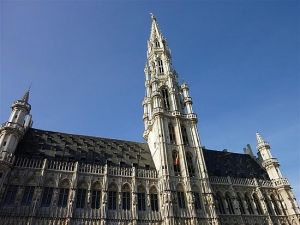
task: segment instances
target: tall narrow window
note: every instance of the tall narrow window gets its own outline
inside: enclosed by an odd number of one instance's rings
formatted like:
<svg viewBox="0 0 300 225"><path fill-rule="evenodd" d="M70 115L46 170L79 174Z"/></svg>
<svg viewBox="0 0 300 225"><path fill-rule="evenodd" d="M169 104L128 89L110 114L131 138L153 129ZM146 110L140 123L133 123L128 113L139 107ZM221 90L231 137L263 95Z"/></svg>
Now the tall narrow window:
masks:
<svg viewBox="0 0 300 225"><path fill-rule="evenodd" d="M86 193L86 189L80 189L82 188L78 189L77 188L76 203L76 208L84 208L85 206Z"/></svg>
<svg viewBox="0 0 300 225"><path fill-rule="evenodd" d="M234 209L231 198L229 194L230 193L226 193L225 197L227 205L228 205L228 210L229 214L235 214L234 211Z"/></svg>
<svg viewBox="0 0 300 225"><path fill-rule="evenodd" d="M108 209L111 210L116 210L117 196L117 192L113 190L112 190L108 192Z"/></svg>
<svg viewBox="0 0 300 225"><path fill-rule="evenodd" d="M26 186L24 190L23 196L22 198L21 205L30 205L32 201L33 196L35 187L31 186Z"/></svg>
<svg viewBox="0 0 300 225"><path fill-rule="evenodd" d="M18 190L18 186L16 185L9 185L6 190L6 194L4 200L4 204L7 205L13 205L15 201L16 194Z"/></svg>
<svg viewBox="0 0 300 225"><path fill-rule="evenodd" d="M51 187L45 187L43 190L42 199L41 206L44 207L49 207L51 203L53 192L53 188Z"/></svg>
<svg viewBox="0 0 300 225"><path fill-rule="evenodd" d="M267 195L265 193L264 195L264 200L267 207L267 212L268 210L269 215L273 215L272 207L271 207L269 199Z"/></svg>
<svg viewBox="0 0 300 225"><path fill-rule="evenodd" d="M164 73L163 62L160 58L158 61L158 69L160 74Z"/></svg>
<svg viewBox="0 0 300 225"><path fill-rule="evenodd" d="M189 145L187 133L186 128L185 126L181 126L182 138L184 146L185 145Z"/></svg>
<svg viewBox="0 0 300 225"><path fill-rule="evenodd" d="M179 155L177 151L174 151L173 154L173 162L174 172L175 176L180 176L181 173L180 168L180 164Z"/></svg>
<svg viewBox="0 0 300 225"><path fill-rule="evenodd" d="M223 199L220 193L217 193L216 198L217 207L220 214L225 214L225 208L223 203Z"/></svg>
<svg viewBox="0 0 300 225"><path fill-rule="evenodd" d="M138 210L141 211L145 211L146 208L145 203L145 193L143 192L138 192Z"/></svg>
<svg viewBox="0 0 300 225"><path fill-rule="evenodd" d="M176 144L176 139L174 127L170 122L168 125L169 135L171 145L172 144Z"/></svg>
<svg viewBox="0 0 300 225"><path fill-rule="evenodd" d="M188 168L189 176L191 177L195 176L195 170L194 168L192 156L190 152L187 152L186 155L186 159Z"/></svg>
<svg viewBox="0 0 300 225"><path fill-rule="evenodd" d="M197 192L193 192L194 202L195 207L196 211L197 209L201 209L201 207L200 194Z"/></svg>
<svg viewBox="0 0 300 225"><path fill-rule="evenodd" d="M253 199L255 204L256 210L257 208L257 213L260 215L264 214L263 213L260 203L258 196L255 194L253 194Z"/></svg>
<svg viewBox="0 0 300 225"><path fill-rule="evenodd" d="M123 192L122 193L122 209L125 210L130 210L130 192L126 191L125 191Z"/></svg>
<svg viewBox="0 0 300 225"><path fill-rule="evenodd" d="M245 196L245 199L249 213L250 214L254 214L254 213L251 202L250 198L249 197L247 193Z"/></svg>
<svg viewBox="0 0 300 225"><path fill-rule="evenodd" d="M65 207L67 206L69 191L69 189L65 188L60 188L59 193L58 207Z"/></svg>
<svg viewBox="0 0 300 225"><path fill-rule="evenodd" d="M151 210L154 211L158 211L159 209L158 196L157 191L155 187L152 187L150 190L150 202Z"/></svg>
<svg viewBox="0 0 300 225"><path fill-rule="evenodd" d="M239 207L241 214L245 214L245 210L243 204L242 199L239 193L237 195L237 199L239 206Z"/></svg>
<svg viewBox="0 0 300 225"><path fill-rule="evenodd" d="M99 190L92 190L92 203L91 208L94 209L99 209L100 207L101 191Z"/></svg>
<svg viewBox="0 0 300 225"><path fill-rule="evenodd" d="M167 110L171 110L170 109L169 94L167 88L163 88L161 91L163 103L163 108Z"/></svg>
<svg viewBox="0 0 300 225"><path fill-rule="evenodd" d="M277 203L277 201L274 195L273 194L269 197L271 197L271 201L273 205L274 210L276 214L277 215L281 215L281 212Z"/></svg>
<svg viewBox="0 0 300 225"><path fill-rule="evenodd" d="M184 193L183 191L177 191L177 196L178 204L179 208L185 209L184 208L186 207Z"/></svg>
<svg viewBox="0 0 300 225"><path fill-rule="evenodd" d="M158 48L160 47L160 44L158 40L155 40L155 47Z"/></svg>

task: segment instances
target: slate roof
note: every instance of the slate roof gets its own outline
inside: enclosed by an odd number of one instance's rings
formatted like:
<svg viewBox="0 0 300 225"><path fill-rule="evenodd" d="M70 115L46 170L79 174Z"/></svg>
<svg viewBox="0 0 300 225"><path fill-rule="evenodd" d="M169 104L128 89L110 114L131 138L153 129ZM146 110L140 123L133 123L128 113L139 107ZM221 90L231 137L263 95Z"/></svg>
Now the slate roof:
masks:
<svg viewBox="0 0 300 225"><path fill-rule="evenodd" d="M16 154L32 158L49 158L58 160L73 161L78 161L92 163L97 163L103 165L107 163L118 166L130 167L134 165L151 169L155 169L154 163L149 149L147 143L142 143L89 136L61 133L30 128L25 135L17 147ZM227 176L245 178L251 178L255 177L261 179L268 179L267 173L255 160L248 155L235 153L203 149L204 156L208 171L209 176Z"/></svg>

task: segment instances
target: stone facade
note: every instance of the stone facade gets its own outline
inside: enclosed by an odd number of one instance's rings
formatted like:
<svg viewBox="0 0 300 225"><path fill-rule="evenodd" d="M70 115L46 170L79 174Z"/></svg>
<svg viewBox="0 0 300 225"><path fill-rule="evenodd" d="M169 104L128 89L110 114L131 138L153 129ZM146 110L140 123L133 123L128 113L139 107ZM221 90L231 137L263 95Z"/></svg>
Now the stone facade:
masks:
<svg viewBox="0 0 300 225"><path fill-rule="evenodd" d="M288 180L281 174L278 161L271 153L270 145L257 133L257 146L259 157L254 156L249 145L244 154L210 150L206 149L201 145L197 127L197 116L193 111L188 84L178 84L178 75L172 66L171 54L166 41L160 31L155 17L151 16L151 34L148 42L147 59L145 70L146 79L145 83L146 95L143 101L145 130L143 135L148 144L69 134L33 129L30 112L29 95L28 90L22 99L13 103L11 116L8 121L1 126L0 133L0 224L11 225L19 224L52 225L75 224L96 225L151 225L194 225L198 224L217 225L300 225L300 212Z"/></svg>

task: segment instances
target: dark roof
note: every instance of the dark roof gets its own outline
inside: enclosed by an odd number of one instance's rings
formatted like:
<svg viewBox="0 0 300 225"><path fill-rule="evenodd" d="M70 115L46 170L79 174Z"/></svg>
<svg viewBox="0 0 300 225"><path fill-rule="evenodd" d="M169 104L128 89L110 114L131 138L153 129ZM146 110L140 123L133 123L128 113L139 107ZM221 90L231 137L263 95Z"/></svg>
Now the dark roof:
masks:
<svg viewBox="0 0 300 225"><path fill-rule="evenodd" d="M256 160L249 155L245 154L234 153L225 151L220 151L204 149L203 153L205 160L209 176L220 176L224 177L227 176L243 178L252 178L265 179L269 179L267 174L265 170L256 162Z"/></svg>
<svg viewBox="0 0 300 225"><path fill-rule="evenodd" d="M48 131L30 128L25 135L17 147L16 154L32 158L49 158L57 160L74 161L78 161L92 163L97 163L103 165L107 163L114 165L118 165L131 167L135 164L141 167L155 168L151 154L147 144L135 142L88 136L79 135ZM263 179L268 177L266 172L250 155L204 149L203 152L209 176L227 176L245 178L250 178L254 177Z"/></svg>
<svg viewBox="0 0 300 225"><path fill-rule="evenodd" d="M97 163L103 165L107 163L114 165L119 165L131 167L134 164L144 167L155 168L147 143L141 143L103 138L79 135L48 131L30 128L26 133L20 143L19 143L16 151L17 155L21 155L26 157L49 158L58 160L73 161L78 161L92 163Z"/></svg>

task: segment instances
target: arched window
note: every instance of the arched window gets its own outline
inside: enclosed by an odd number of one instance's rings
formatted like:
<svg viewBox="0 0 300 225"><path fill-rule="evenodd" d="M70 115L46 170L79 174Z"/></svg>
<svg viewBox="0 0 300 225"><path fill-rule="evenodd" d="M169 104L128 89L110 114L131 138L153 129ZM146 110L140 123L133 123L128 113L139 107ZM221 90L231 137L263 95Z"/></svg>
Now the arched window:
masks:
<svg viewBox="0 0 300 225"><path fill-rule="evenodd" d="M254 193L253 196L253 198L257 212L260 216L261 215L263 214L263 210L262 210L260 202L258 197L256 193Z"/></svg>
<svg viewBox="0 0 300 225"><path fill-rule="evenodd" d="M265 193L264 195L264 201L267 207L267 212L268 210L269 215L273 215L273 213L269 198Z"/></svg>
<svg viewBox="0 0 300 225"><path fill-rule="evenodd" d="M176 139L174 127L170 122L168 125L169 135L171 145L172 144L176 144Z"/></svg>
<svg viewBox="0 0 300 225"><path fill-rule="evenodd" d="M227 192L225 195L226 202L228 207L228 210L229 214L235 214L233 205L232 200L229 193Z"/></svg>
<svg viewBox="0 0 300 225"><path fill-rule="evenodd" d="M161 59L158 59L158 66L159 74L160 74L164 73L163 62Z"/></svg>
<svg viewBox="0 0 300 225"><path fill-rule="evenodd" d="M70 182L66 179L62 181L59 186L60 186L59 191L59 197L57 206L60 207L66 207L68 202L69 192L69 188Z"/></svg>
<svg viewBox="0 0 300 225"><path fill-rule="evenodd" d="M274 210L276 214L277 215L281 215L281 212L277 203L277 201L274 195L275 194L271 194L270 198L271 196L271 201L273 205Z"/></svg>
<svg viewBox="0 0 300 225"><path fill-rule="evenodd" d="M237 199L239 206L239 207L241 214L245 214L245 210L243 204L242 197L241 199L240 193L237 193Z"/></svg>
<svg viewBox="0 0 300 225"><path fill-rule="evenodd" d="M146 210L146 206L145 201L146 201L145 194L145 190L143 186L139 186L137 190L138 192L137 191L138 205L138 210L140 211L144 211Z"/></svg>
<svg viewBox="0 0 300 225"><path fill-rule="evenodd" d="M76 192L76 208L84 208L85 206L87 191L87 185L84 184L84 183L80 183L82 184L79 184Z"/></svg>
<svg viewBox="0 0 300 225"><path fill-rule="evenodd" d="M189 176L191 177L195 176L195 171L193 163L193 158L191 153L189 152L187 152L186 155L186 159L188 168Z"/></svg>
<svg viewBox="0 0 300 225"><path fill-rule="evenodd" d="M247 207L249 214L254 214L253 208L252 207L250 198L246 192L245 196L245 200L247 205Z"/></svg>
<svg viewBox="0 0 300 225"><path fill-rule="evenodd" d="M122 188L122 209L125 210L130 210L131 206L130 208L131 204L131 192L130 188L128 184L125 184Z"/></svg>
<svg viewBox="0 0 300 225"><path fill-rule="evenodd" d="M4 204L7 205L13 205L15 201L16 195L19 187L16 185L9 185L8 187L7 185L6 194L4 200Z"/></svg>
<svg viewBox="0 0 300 225"><path fill-rule="evenodd" d="M186 208L185 197L184 190L180 184L177 189L177 195L178 207L182 209Z"/></svg>
<svg viewBox="0 0 300 225"><path fill-rule="evenodd" d="M92 189L91 191L92 197L91 208L94 209L98 209L100 208L101 192L101 187L99 183L100 182L97 182L92 185Z"/></svg>
<svg viewBox="0 0 300 225"><path fill-rule="evenodd" d="M151 210L154 211L158 211L159 209L158 196L157 189L154 187L153 186L150 190L150 200Z"/></svg>
<svg viewBox="0 0 300 225"><path fill-rule="evenodd" d="M161 89L161 93L163 102L163 108L167 110L171 110L170 109L169 94L168 89L164 87L164 88Z"/></svg>
<svg viewBox="0 0 300 225"><path fill-rule="evenodd" d="M219 212L219 214L225 214L225 209L223 201L223 198L220 192L218 192L215 197L216 203L217 208Z"/></svg>
<svg viewBox="0 0 300 225"><path fill-rule="evenodd" d="M117 188L115 184L111 184L108 189L108 209L111 210L116 210L117 200Z"/></svg>
<svg viewBox="0 0 300 225"><path fill-rule="evenodd" d="M181 173L180 168L180 164L179 155L177 151L174 151L172 155L173 159L173 163L174 171L175 176L180 176Z"/></svg>
<svg viewBox="0 0 300 225"><path fill-rule="evenodd" d="M182 125L181 128L182 138L184 146L185 145L189 145L188 138L187 134L186 127Z"/></svg>

